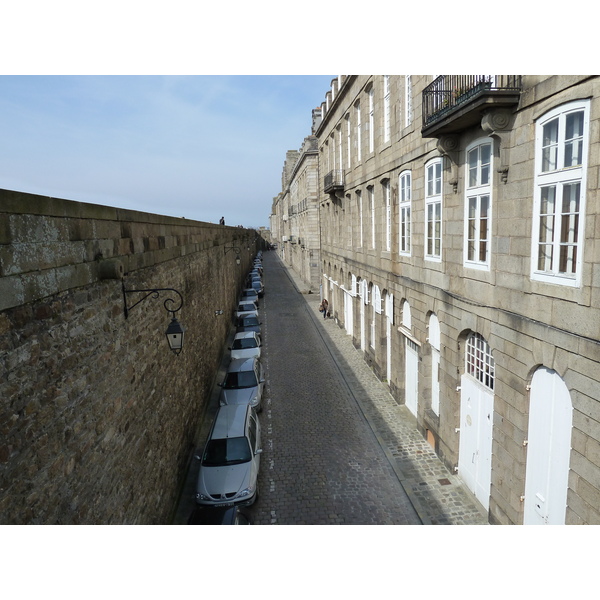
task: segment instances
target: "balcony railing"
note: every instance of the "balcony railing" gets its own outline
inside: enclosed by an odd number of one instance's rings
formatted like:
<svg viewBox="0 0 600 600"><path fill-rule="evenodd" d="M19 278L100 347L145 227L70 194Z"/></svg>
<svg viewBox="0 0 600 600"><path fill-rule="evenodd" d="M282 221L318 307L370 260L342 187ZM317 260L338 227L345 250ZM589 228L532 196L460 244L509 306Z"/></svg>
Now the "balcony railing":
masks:
<svg viewBox="0 0 600 600"><path fill-rule="evenodd" d="M344 187L344 172L341 170L333 170L325 175L324 180L324 192L326 193L333 194L337 191L343 191Z"/></svg>
<svg viewBox="0 0 600 600"><path fill-rule="evenodd" d="M521 75L442 75L437 78L423 90L423 129L425 130L456 113L468 104L479 105L486 103L513 104L517 101L521 90Z"/></svg>

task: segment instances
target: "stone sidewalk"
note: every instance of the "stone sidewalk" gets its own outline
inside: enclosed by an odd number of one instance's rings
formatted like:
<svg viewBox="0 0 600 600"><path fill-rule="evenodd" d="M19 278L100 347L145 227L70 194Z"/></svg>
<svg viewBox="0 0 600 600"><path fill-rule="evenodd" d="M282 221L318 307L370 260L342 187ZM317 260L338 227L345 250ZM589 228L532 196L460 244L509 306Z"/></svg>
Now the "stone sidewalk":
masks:
<svg viewBox="0 0 600 600"><path fill-rule="evenodd" d="M318 311L320 300L318 293L307 294L308 287L293 270L282 262L288 276L305 299L310 310L314 314L330 352L370 427L377 438L399 480L424 524L440 524L473 525L488 524L487 513L457 476L449 471L418 431L415 418L404 405L399 405L391 395L387 386L378 379L362 357L362 353L353 346L350 336L332 319L324 319Z"/></svg>

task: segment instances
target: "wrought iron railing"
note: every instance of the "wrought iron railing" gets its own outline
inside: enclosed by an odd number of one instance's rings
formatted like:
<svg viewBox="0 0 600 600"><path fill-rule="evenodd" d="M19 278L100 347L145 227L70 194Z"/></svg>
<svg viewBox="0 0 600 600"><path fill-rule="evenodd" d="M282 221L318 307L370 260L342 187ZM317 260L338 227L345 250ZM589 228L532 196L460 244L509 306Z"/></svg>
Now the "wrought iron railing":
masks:
<svg viewBox="0 0 600 600"><path fill-rule="evenodd" d="M325 175L324 180L324 190L326 193L337 188L343 188L344 184L344 174L343 170L333 170Z"/></svg>
<svg viewBox="0 0 600 600"><path fill-rule="evenodd" d="M521 92L521 75L441 75L425 88L423 92L423 127L427 126L435 122L456 108L482 93L495 92Z"/></svg>

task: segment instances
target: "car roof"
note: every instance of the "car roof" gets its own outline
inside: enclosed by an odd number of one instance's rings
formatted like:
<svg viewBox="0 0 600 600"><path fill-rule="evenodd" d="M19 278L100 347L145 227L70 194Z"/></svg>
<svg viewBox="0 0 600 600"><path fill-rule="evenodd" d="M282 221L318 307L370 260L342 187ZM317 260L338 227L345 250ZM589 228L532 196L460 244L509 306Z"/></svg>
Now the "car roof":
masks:
<svg viewBox="0 0 600 600"><path fill-rule="evenodd" d="M235 334L234 339L240 339L248 337L254 337L258 335L256 332L252 331L247 331L243 332L239 332Z"/></svg>
<svg viewBox="0 0 600 600"><path fill-rule="evenodd" d="M234 437L240 437L244 435L245 429L246 415L251 406L244 404L239 405L234 404L221 406L218 410L215 418L210 439L220 439Z"/></svg>
<svg viewBox="0 0 600 600"><path fill-rule="evenodd" d="M251 358L234 359L231 361L227 369L227 373L245 371L249 371L253 369L253 363L257 360L256 357L249 357Z"/></svg>

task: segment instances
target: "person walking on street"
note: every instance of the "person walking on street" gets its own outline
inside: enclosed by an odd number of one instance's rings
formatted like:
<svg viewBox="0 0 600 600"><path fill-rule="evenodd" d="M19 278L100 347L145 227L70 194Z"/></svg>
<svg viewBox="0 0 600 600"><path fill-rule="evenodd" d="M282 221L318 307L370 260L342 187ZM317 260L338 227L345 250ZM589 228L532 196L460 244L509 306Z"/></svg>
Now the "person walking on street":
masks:
<svg viewBox="0 0 600 600"><path fill-rule="evenodd" d="M323 313L323 319L327 318L328 308L328 301L324 298L321 303L319 307L319 311Z"/></svg>

